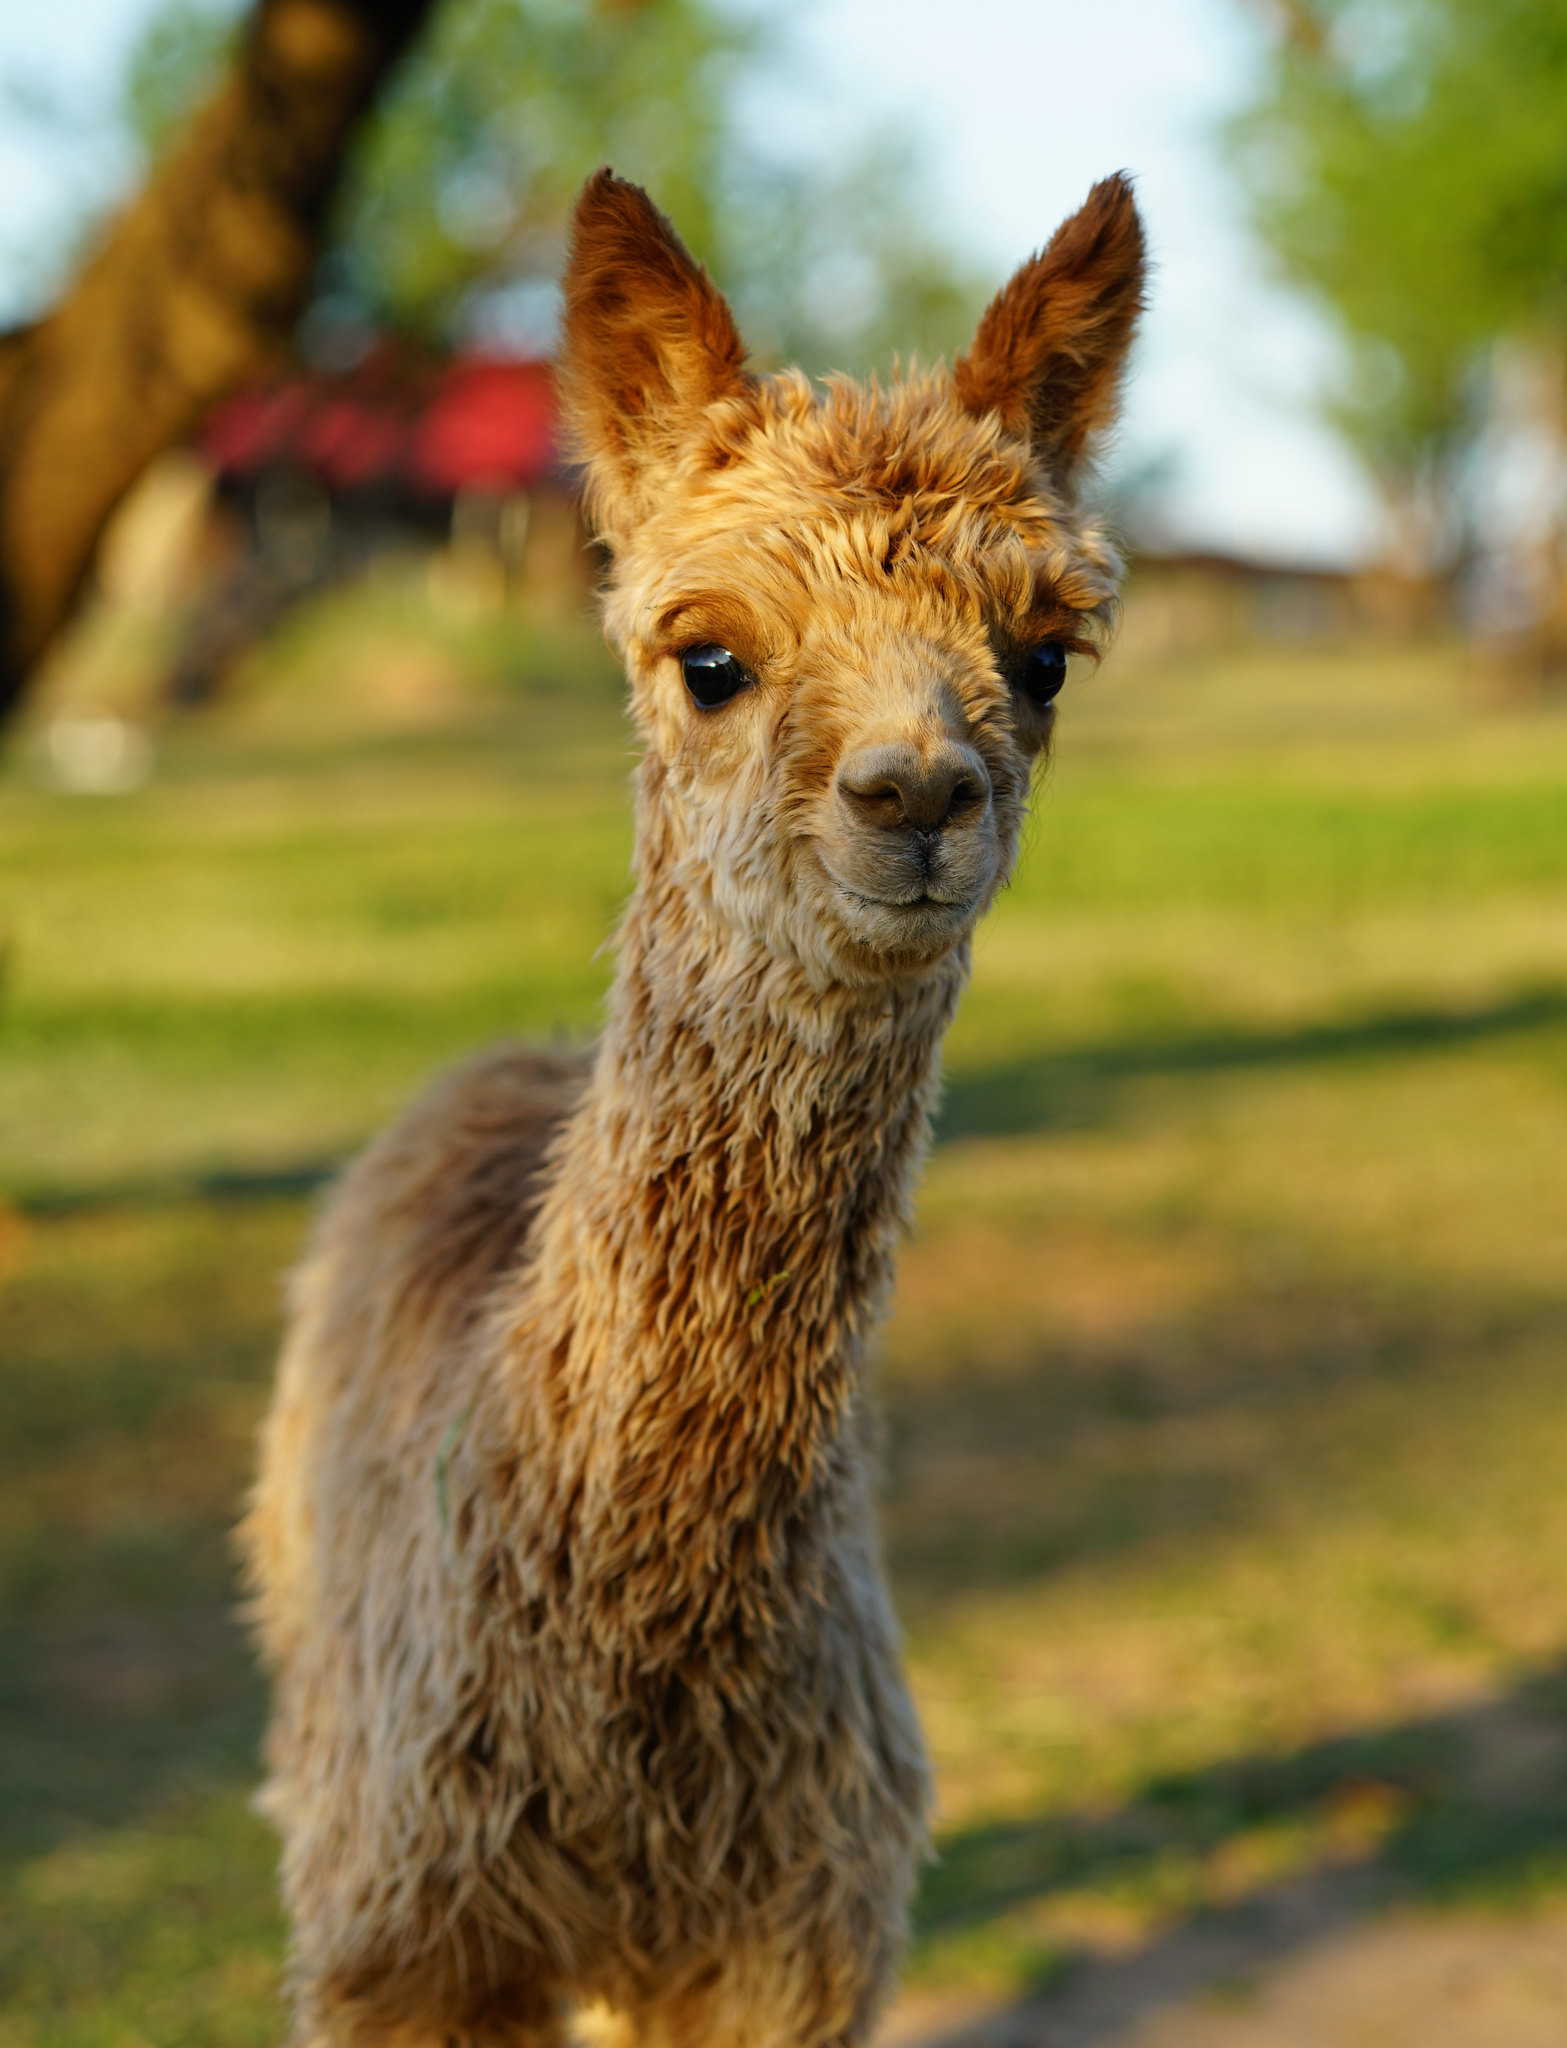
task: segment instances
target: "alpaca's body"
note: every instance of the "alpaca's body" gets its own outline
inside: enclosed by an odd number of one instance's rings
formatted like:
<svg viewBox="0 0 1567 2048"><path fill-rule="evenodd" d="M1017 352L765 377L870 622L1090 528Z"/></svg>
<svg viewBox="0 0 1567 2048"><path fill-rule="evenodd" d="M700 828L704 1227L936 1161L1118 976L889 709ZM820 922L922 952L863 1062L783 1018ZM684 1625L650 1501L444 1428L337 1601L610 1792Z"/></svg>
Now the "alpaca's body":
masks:
<svg viewBox="0 0 1567 2048"><path fill-rule="evenodd" d="M924 1768L877 1558L859 1364L922 1137L943 1000L926 1021L922 1073L897 1060L904 1018L865 1019L862 997L824 1044L800 1047L786 1021L743 1031L758 1071L742 1077L708 1064L711 1041L681 1024L600 1053L613 1078L571 1118L582 1076L510 1051L465 1070L415 1109L348 1176L302 1273L251 1537L268 1590L263 1635L281 1674L268 1805L290 1840L286 1880L307 1974L374 2022L464 2009L463 1977L482 2008L591 1995L704 2039L712 2000L769 2016L779 2042L847 2035L882 1987L923 1830ZM586 1153L593 1171L562 1174L536 1211L540 1144L553 1132L565 1163ZM865 1210L866 1139L888 1155Z"/></svg>
<svg viewBox="0 0 1567 2048"><path fill-rule="evenodd" d="M877 1552L863 1356L888 1292L973 921L1006 877L1046 716L1008 685L991 646L1103 616L1113 558L1052 494L998 395L958 401L941 380L821 406L804 385L744 380L726 311L639 195L600 178L583 201L571 315L572 402L618 562L607 618L628 662L647 749L639 781L638 872L607 1029L592 1066L510 1051L466 1069L415 1108L345 1179L303 1270L246 1538L277 1695L266 1800L285 1837L285 1892L294 1924L302 2043L549 2042L573 2002L605 2000L649 2043L804 2048L861 2042L888 1987L925 1825L926 1775ZM1120 348L1135 308L1140 247L1125 193L1099 208L1125 242ZM691 502L677 553L638 492L676 472ZM722 655L746 701L714 712L709 657ZM748 522L742 598L723 588L725 552ZM967 378L1000 377L980 336Z"/></svg>

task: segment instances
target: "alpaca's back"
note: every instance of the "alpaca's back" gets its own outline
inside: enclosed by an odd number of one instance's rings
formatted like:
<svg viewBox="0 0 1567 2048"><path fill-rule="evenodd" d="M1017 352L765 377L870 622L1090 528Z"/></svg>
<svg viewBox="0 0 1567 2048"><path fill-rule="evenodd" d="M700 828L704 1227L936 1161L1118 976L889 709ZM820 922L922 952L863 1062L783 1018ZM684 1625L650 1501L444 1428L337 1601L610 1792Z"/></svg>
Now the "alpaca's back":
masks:
<svg viewBox="0 0 1567 2048"><path fill-rule="evenodd" d="M321 1460L345 1435L355 1440L355 1462L365 1457L366 1438L382 1440L388 1464L452 1401L449 1376L495 1285L517 1262L538 1208L546 1149L585 1085L587 1061L580 1056L505 1045L443 1078L352 1165L333 1195L293 1285L291 1332L264 1437L259 1478L242 1536L255 1594L255 1615L269 1660L286 1660L310 1617L320 1624L312 1552Z"/></svg>

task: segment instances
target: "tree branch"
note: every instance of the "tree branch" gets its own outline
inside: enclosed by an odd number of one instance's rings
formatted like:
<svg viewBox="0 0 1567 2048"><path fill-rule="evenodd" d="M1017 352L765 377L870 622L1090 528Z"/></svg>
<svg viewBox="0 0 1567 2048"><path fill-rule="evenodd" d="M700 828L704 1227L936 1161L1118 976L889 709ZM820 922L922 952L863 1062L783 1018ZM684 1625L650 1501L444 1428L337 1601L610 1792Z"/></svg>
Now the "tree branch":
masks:
<svg viewBox="0 0 1567 2048"><path fill-rule="evenodd" d="M307 294L327 215L354 129L433 0L260 0L228 76L102 241L57 308L30 328L0 339L0 721L19 704L30 671L67 618L108 517L154 455L191 433L214 401L261 369L286 346Z"/></svg>

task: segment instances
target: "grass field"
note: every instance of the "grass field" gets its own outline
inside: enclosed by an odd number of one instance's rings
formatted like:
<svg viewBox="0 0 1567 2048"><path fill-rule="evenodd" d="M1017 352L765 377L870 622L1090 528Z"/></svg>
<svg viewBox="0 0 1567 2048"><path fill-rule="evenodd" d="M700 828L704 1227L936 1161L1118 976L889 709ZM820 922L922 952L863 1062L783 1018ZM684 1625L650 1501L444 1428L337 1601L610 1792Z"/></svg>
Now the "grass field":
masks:
<svg viewBox="0 0 1567 2048"><path fill-rule="evenodd" d="M1017 884L988 926L950 1053L946 1110L884 1355L890 1545L918 1695L938 1764L942 1853L921 1897L915 1992L1009 1999L1165 1950L1198 1926L1273 1926L1290 1902L1520 1927L1567 1900L1567 715L1476 710L1456 654L1435 650L1235 653L1187 668L1104 673L1074 689ZM267 1836L246 1810L262 1696L234 1623L228 1537L277 1336L279 1287L320 1176L446 1058L500 1032L587 1034L609 973L601 947L627 882L626 743L610 691L592 686L480 699L406 732L240 716L174 735L147 790L111 800L48 794L12 763L0 800L0 2048L236 2048L277 2039L280 1951Z"/></svg>

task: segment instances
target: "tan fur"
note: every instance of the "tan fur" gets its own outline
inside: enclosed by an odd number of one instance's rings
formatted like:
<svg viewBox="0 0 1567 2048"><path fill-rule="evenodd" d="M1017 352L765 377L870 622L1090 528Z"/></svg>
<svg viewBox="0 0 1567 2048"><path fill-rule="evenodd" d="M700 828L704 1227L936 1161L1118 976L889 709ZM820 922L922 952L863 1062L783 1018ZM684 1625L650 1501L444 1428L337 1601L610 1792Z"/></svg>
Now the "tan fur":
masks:
<svg viewBox="0 0 1567 2048"><path fill-rule="evenodd" d="M1141 282L1141 240L1125 183L1095 190L1090 233L1058 235L1037 278L997 300L957 386L941 370L882 389L748 376L727 308L642 193L601 173L582 197L568 285L566 393L612 565L605 622L627 666L638 733L637 869L607 1026L590 1068L509 1049L447 1080L348 1173L301 1272L246 1541L276 1694L265 1805L283 1831L302 2043L553 2043L573 2003L607 2001L641 2042L778 2048L862 2041L889 1987L925 1826L926 1772L878 1557L863 1361L888 1293L973 924L1007 878L1049 720L1007 680L1012 659L1041 638L1089 646L1108 614L1117 562L1065 491L1086 434L1105 419ZM678 656L707 641L732 648L755 681L716 711L692 704Z"/></svg>

